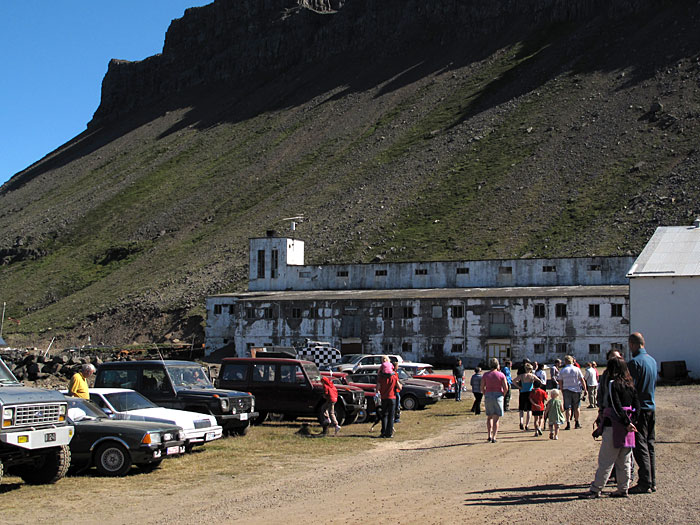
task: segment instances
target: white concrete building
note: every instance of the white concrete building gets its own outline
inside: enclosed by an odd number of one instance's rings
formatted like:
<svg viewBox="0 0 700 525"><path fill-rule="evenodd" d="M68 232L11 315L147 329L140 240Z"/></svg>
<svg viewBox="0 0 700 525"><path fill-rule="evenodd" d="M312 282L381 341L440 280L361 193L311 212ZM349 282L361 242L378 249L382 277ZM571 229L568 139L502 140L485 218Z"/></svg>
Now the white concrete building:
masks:
<svg viewBox="0 0 700 525"><path fill-rule="evenodd" d="M645 338L647 351L660 363L671 361L685 361L691 377L700 378L700 219L696 219L693 226L659 227L629 271L630 285L630 327L632 332L641 332Z"/></svg>
<svg viewBox="0 0 700 525"><path fill-rule="evenodd" d="M250 292L219 295L207 298L206 354L225 346L237 355L246 355L252 346L299 346L305 338L327 341L345 353L400 353L410 360L448 362L459 356L468 364L475 364L491 356L550 361L570 353L583 361L590 359L601 361L610 346L624 347L628 332L628 287L626 273L634 259L630 257L603 257L329 265L304 265L304 241L271 236L250 240Z"/></svg>

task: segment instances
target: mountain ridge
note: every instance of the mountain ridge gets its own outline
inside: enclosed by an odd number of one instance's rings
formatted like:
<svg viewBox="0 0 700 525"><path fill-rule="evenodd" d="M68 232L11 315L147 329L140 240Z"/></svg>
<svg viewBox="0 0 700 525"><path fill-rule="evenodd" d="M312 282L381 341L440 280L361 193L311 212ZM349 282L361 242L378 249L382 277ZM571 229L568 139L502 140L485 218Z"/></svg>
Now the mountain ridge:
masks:
<svg viewBox="0 0 700 525"><path fill-rule="evenodd" d="M700 44L695 34L700 10L699 2L446 1L428 4L417 2L219 2L189 11L169 28L162 58L178 45L201 57L213 45L202 28L241 24L240 35L251 29L250 17L226 18L238 8L265 7L269 24L283 19L296 30L310 32L299 46L328 35L327 18L342 14L359 28L366 13L381 13L389 28L401 3L403 20L392 45L377 43L389 30L367 37L367 48L314 58L234 82L216 79L186 84L157 98L114 81L117 69L144 68L161 60L157 56L135 64L114 63L105 77L101 106L86 131L0 187L0 285L11 316L23 322L7 333L18 342L47 341L56 334L62 344L80 344L90 339L115 344L202 336L203 298L209 294L245 289L247 277L247 238L284 227L281 218L303 213L310 219L299 226L310 260L322 263L382 260L432 260L535 256L615 255L637 254L657 225L691 223L700 196L697 181L700 105ZM501 25L480 28L488 37L458 34L462 10L485 8ZM452 19L446 24L422 24L422 16ZM512 8L517 16L498 18Z"/></svg>

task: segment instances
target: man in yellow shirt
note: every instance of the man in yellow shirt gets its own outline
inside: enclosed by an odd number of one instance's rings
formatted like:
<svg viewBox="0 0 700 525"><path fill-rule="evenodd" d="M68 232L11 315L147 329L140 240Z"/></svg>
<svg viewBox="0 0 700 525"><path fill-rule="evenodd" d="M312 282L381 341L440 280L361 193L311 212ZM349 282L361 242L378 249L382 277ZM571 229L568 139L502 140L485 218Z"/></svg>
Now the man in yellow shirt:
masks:
<svg viewBox="0 0 700 525"><path fill-rule="evenodd" d="M71 396L85 399L89 399L89 392L87 379L93 375L96 369L92 364L83 364L80 371L74 374L69 383L69 393Z"/></svg>

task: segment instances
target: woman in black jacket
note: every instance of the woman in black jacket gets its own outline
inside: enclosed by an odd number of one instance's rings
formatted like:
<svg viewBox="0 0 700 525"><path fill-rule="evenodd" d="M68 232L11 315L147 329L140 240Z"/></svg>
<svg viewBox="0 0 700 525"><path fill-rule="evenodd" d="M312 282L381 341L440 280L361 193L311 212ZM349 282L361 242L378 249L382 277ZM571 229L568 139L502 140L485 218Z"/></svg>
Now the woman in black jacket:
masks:
<svg viewBox="0 0 700 525"><path fill-rule="evenodd" d="M609 495L613 497L626 497L629 486L632 456L636 428L633 423L640 409L637 393L625 362L620 358L614 357L608 361L605 382L598 387L605 390L600 407L595 435L602 435L602 439L595 478L590 487L589 492L580 497L585 498L599 498L614 466L617 478L617 490Z"/></svg>

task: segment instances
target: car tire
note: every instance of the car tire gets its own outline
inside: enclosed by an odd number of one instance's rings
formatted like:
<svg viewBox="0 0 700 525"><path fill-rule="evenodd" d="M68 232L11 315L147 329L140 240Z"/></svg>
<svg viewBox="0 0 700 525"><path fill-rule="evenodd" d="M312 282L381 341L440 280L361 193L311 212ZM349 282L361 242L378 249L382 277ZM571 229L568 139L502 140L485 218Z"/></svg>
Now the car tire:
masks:
<svg viewBox="0 0 700 525"><path fill-rule="evenodd" d="M130 468L132 463L131 457L129 452L123 445L113 442L109 442L101 445L97 450L95 454L95 465L99 473L104 476L111 477L118 477L126 475Z"/></svg>
<svg viewBox="0 0 700 525"><path fill-rule="evenodd" d="M357 422L360 414L360 412L362 412L366 413L367 412L363 409L359 410L361 411L356 412L351 415L346 415L344 423L344 425L349 425L353 424Z"/></svg>
<svg viewBox="0 0 700 525"><path fill-rule="evenodd" d="M146 473L150 473L154 471L159 468L163 460L161 459L156 461L149 463L138 464L137 466L142 472Z"/></svg>
<svg viewBox="0 0 700 525"><path fill-rule="evenodd" d="M51 450L40 458L34 463L19 466L16 470L16 473L25 483L33 485L53 484L65 476L69 468L71 456L69 446L65 445Z"/></svg>
<svg viewBox="0 0 700 525"><path fill-rule="evenodd" d="M239 427L234 427L231 432L237 436L245 436L247 435L249 431L251 426L250 423L245 426Z"/></svg>
<svg viewBox="0 0 700 525"><path fill-rule="evenodd" d="M361 409L357 414L356 418L354 422L356 424L361 424L365 423L368 419L369 415L367 410L365 409Z"/></svg>
<svg viewBox="0 0 700 525"><path fill-rule="evenodd" d="M403 395L401 398L401 407L405 410L416 410L418 407L418 402L414 395Z"/></svg>

